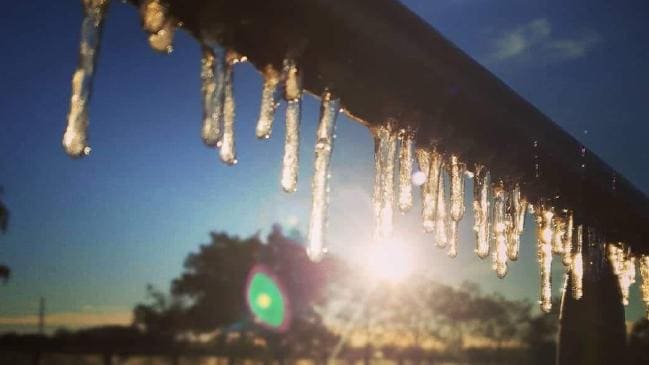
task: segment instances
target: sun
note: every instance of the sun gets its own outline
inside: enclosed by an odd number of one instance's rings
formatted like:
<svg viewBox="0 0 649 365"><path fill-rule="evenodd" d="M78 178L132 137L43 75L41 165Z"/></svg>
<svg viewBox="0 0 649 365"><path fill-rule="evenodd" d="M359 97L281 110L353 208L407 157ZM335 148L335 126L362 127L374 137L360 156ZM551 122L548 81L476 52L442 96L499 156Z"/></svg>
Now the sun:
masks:
<svg viewBox="0 0 649 365"><path fill-rule="evenodd" d="M367 258L366 259L365 266L368 273L372 278L395 283L400 282L407 278L412 273L414 263L412 257L412 253L409 247L398 240L390 240L379 242L370 246Z"/></svg>

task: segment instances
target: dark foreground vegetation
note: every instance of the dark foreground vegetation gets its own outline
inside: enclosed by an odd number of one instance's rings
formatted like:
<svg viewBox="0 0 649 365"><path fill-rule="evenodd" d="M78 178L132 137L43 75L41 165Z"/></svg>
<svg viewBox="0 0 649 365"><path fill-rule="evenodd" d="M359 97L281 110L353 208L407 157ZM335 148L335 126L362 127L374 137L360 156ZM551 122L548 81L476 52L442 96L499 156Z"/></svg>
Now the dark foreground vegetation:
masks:
<svg viewBox="0 0 649 365"><path fill-rule="evenodd" d="M9 334L0 337L0 364L226 364L230 365L243 363L284 364L305 361L315 364L326 364L334 358L340 363L351 364L357 362L367 364L379 360L400 364L466 363L477 364L553 364L555 355L555 340L558 322L557 314L533 315L531 303L506 299L502 295L482 293L475 284L466 283L458 287L444 285L422 275L414 276L401 283L375 282L369 285L367 277L333 257L314 264L305 255L298 232L286 235L276 226L264 242L257 236L242 239L222 233L212 233L210 243L187 256L183 273L172 281L168 294L150 286L147 290L147 301L134 307L134 323L129 327L113 326L84 329L73 332L60 330L49 336ZM281 283L290 301L291 326L285 331L279 332L260 326L246 306L244 290L250 268L260 263L271 269ZM649 364L649 321L643 320L635 324L628 342L631 364Z"/></svg>

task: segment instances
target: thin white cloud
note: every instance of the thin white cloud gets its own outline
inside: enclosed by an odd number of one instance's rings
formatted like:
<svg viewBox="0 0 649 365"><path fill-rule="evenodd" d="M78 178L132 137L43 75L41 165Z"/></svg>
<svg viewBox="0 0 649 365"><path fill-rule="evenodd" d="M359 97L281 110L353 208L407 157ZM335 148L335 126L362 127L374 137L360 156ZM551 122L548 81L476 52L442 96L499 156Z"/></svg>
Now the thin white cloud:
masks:
<svg viewBox="0 0 649 365"><path fill-rule="evenodd" d="M579 58L585 56L599 41L597 34L591 31L578 34L571 37L558 37L553 34L551 23L546 18L538 18L504 33L493 42L493 48L489 53L488 60L492 62L500 62L521 59L529 59L554 62Z"/></svg>

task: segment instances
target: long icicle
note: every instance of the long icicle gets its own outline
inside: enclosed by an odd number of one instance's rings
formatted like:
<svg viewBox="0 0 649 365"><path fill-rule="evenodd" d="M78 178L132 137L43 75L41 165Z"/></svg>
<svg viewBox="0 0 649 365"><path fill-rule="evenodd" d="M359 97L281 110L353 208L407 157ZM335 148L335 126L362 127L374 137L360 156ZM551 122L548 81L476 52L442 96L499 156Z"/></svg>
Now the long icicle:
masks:
<svg viewBox="0 0 649 365"><path fill-rule="evenodd" d="M606 245L607 253L607 258L610 263L614 273L617 277L621 296L622 304L626 306L629 304L629 288L635 281L635 258L631 256L628 248L623 244L614 244L610 243Z"/></svg>
<svg viewBox="0 0 649 365"><path fill-rule="evenodd" d="M566 231L566 222L563 217L557 214L553 218L552 231L553 229L552 238L552 250L553 254L562 255L564 252L564 239Z"/></svg>
<svg viewBox="0 0 649 365"><path fill-rule="evenodd" d="M518 259L520 247L520 237L524 230L525 216L527 209L527 200L521 196L520 186L516 184L510 193L509 199L510 203L509 212L511 216L511 226L508 235L507 252L508 260L515 261Z"/></svg>
<svg viewBox="0 0 649 365"><path fill-rule="evenodd" d="M458 160L460 159L456 155L452 155L450 165L450 212L451 220L449 226L449 248L448 255L451 257L456 257L458 252L459 228L459 223L463 217L465 212L464 196L465 186L465 180L464 176L466 171L466 165Z"/></svg>
<svg viewBox="0 0 649 365"><path fill-rule="evenodd" d="M565 232L563 239L563 250L562 263L568 268L571 264L573 256L573 244L574 222L574 215L573 211L568 211Z"/></svg>
<svg viewBox="0 0 649 365"><path fill-rule="evenodd" d="M504 278L507 273L507 228L506 221L505 198L505 190L503 182L501 181L494 185L493 192L493 200L494 204L493 211L493 228L494 250L492 254L493 264L493 268L499 278Z"/></svg>
<svg viewBox="0 0 649 365"><path fill-rule="evenodd" d="M398 205L401 212L406 213L412 208L413 204L412 182L413 164L414 134L412 131L402 129L399 133L399 197Z"/></svg>
<svg viewBox="0 0 649 365"><path fill-rule="evenodd" d="M439 173L437 195L437 201L435 215L435 243L438 247L443 248L447 246L448 242L448 235L447 228L448 226L446 206L446 200L444 174L442 174L443 168L443 160L442 162ZM431 166L431 171L433 171L433 166Z"/></svg>
<svg viewBox="0 0 649 365"><path fill-rule="evenodd" d="M284 96L287 102L286 116L285 123L286 128L284 150L281 177L281 183L282 189L286 192L294 192L297 188L299 161L299 136L301 113L301 104L302 90L301 75L294 60L285 58L284 63L283 76L285 84L285 91Z"/></svg>
<svg viewBox="0 0 649 365"><path fill-rule="evenodd" d="M224 70L225 56L222 50L216 51L207 45L203 45L202 50L201 75L202 85L203 123L201 133L202 140L207 146L214 147L218 145L221 138L223 119L224 89Z"/></svg>
<svg viewBox="0 0 649 365"><path fill-rule="evenodd" d="M476 165L474 176L473 208L474 212L474 230L476 234L476 246L475 253L482 259L486 258L489 254L490 249L489 244L489 217L488 213L489 209L488 195L489 181L489 173L484 166Z"/></svg>
<svg viewBox="0 0 649 365"><path fill-rule="evenodd" d="M308 237L307 255L314 261L321 260L325 252L324 239L324 232L327 222L328 193L329 187L328 185L330 160L333 148L335 124L339 109L339 100L334 98L330 92L326 91L322 95L320 116L316 139L315 151L314 174L312 184L312 204Z"/></svg>
<svg viewBox="0 0 649 365"><path fill-rule="evenodd" d="M235 113L235 105L233 89L233 67L236 63L244 61L245 58L233 50L228 49L225 54L224 87L223 120L223 129L220 150L220 157L223 162L229 165L233 165L237 163L234 131Z"/></svg>
<svg viewBox="0 0 649 365"><path fill-rule="evenodd" d="M576 230L576 234L574 246L574 254L573 254L570 266L570 271L572 286L571 290L573 298L577 300L581 299L583 295L583 252L582 254L583 246L583 225L578 225Z"/></svg>
<svg viewBox="0 0 649 365"><path fill-rule="evenodd" d="M389 237L392 231L393 223L395 190L394 186L395 168L395 162L397 142L397 136L394 131L393 124L389 122L384 125L379 126L374 130L375 142L375 182L373 202L375 217L375 224L374 237L376 241Z"/></svg>
<svg viewBox="0 0 649 365"><path fill-rule="evenodd" d="M640 287L641 297L646 309L646 318L649 319L649 255L642 255L639 259L639 268L641 279L641 283Z"/></svg>
<svg viewBox="0 0 649 365"><path fill-rule="evenodd" d="M554 214L552 210L545 207L540 203L537 212L537 257L539 265L540 277L540 307L543 312L549 313L552 307L551 278L552 248L552 219Z"/></svg>
<svg viewBox="0 0 649 365"><path fill-rule="evenodd" d="M429 233L435 231L435 217L438 198L439 180L442 160L440 154L434 150L430 151L418 147L415 152L420 171L426 175L426 182L421 186L422 198L422 213L423 227L425 232Z"/></svg>
<svg viewBox="0 0 649 365"><path fill-rule="evenodd" d="M82 0L84 15L82 23L78 65L72 77L72 89L69 113L67 117L67 123L62 142L65 152L72 157L82 157L88 155L91 150L87 142L88 114L88 105L90 101L94 72L99 49L104 18L110 1L106 0Z"/></svg>
<svg viewBox="0 0 649 365"><path fill-rule="evenodd" d="M280 74L270 63L264 67L263 74L264 79L260 107L260 113L256 129L256 137L259 139L270 139L272 132L272 128L275 112L279 104L278 99L278 87L280 80Z"/></svg>

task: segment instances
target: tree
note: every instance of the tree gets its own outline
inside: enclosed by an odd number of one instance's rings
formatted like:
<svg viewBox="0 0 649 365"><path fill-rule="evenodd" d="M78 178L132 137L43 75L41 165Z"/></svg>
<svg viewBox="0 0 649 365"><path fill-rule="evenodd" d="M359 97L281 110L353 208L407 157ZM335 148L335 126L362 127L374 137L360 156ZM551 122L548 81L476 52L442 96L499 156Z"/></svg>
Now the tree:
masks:
<svg viewBox="0 0 649 365"><path fill-rule="evenodd" d="M302 245L297 241L284 235L279 226L274 226L265 243L256 235L243 239L223 233L211 233L211 242L200 246L198 252L189 254L185 261L183 274L172 281L170 294L166 295L149 287L149 304L139 304L135 309L135 324L149 332L156 332L172 337L185 332L196 334L217 334L217 344L230 352L231 358L251 349L252 338L257 337L265 340L268 356L281 361L298 353L306 356L321 357L325 351L335 343L335 337L325 327L319 313L314 310L314 303L324 300L323 289L330 275L336 270L330 259L316 264L309 260ZM249 271L259 263L270 269L281 283L290 302L290 313L294 322L287 332L279 334L256 325L254 319L248 312L244 292ZM237 344L226 344L227 333L238 333Z"/></svg>

